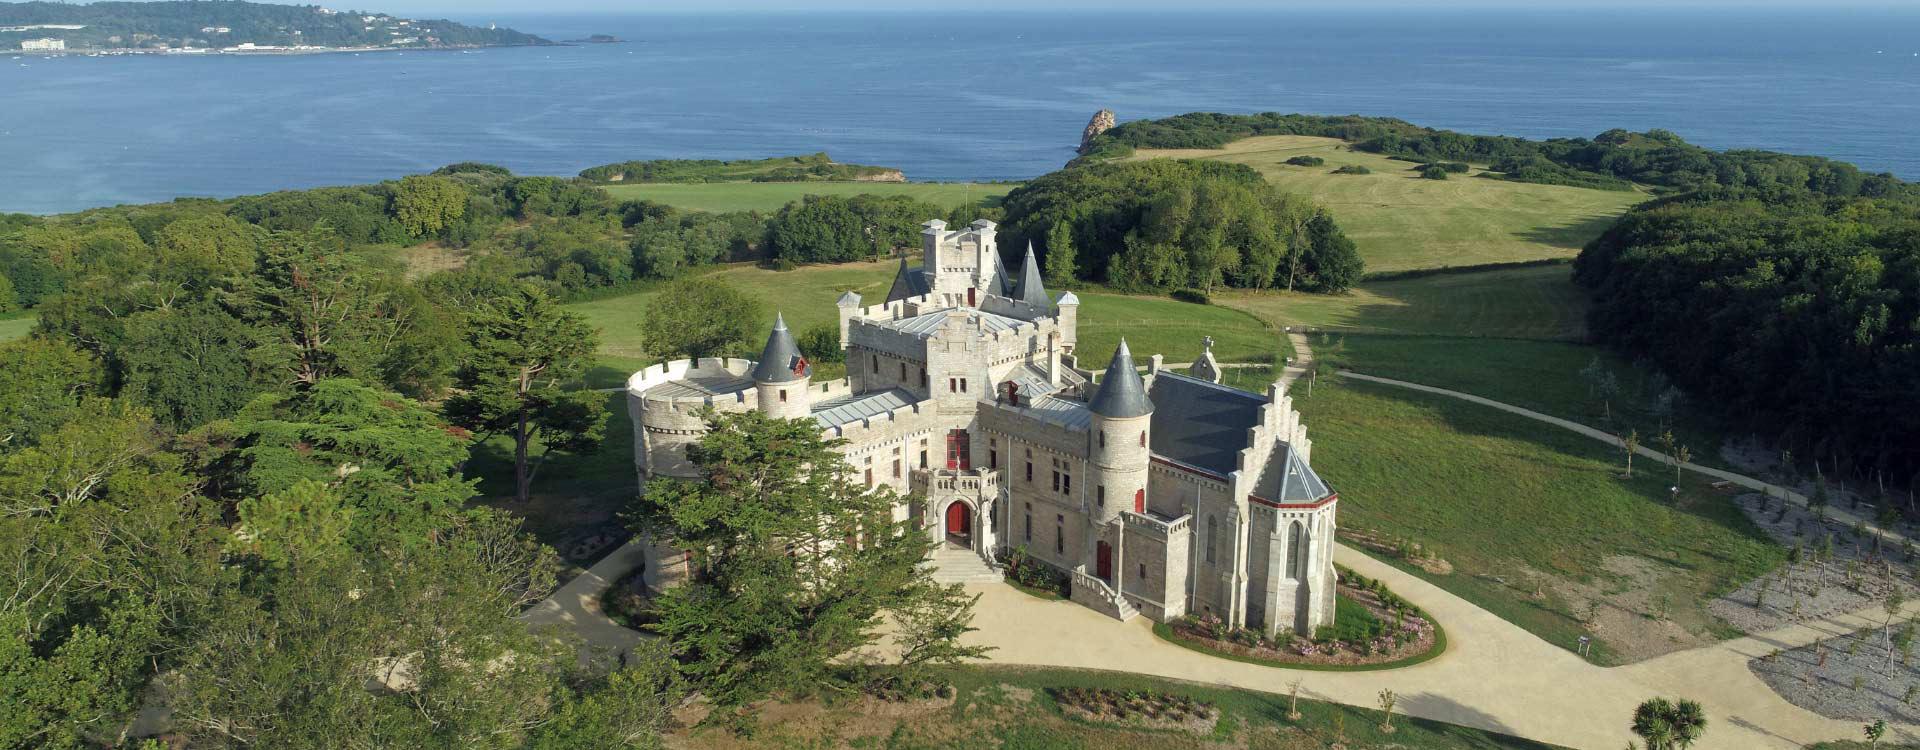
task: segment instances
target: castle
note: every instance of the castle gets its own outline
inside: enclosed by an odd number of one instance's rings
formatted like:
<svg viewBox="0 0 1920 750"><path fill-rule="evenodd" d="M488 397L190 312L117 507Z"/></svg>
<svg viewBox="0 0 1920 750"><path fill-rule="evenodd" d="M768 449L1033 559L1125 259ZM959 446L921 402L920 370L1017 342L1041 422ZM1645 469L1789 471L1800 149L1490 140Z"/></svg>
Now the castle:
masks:
<svg viewBox="0 0 1920 750"><path fill-rule="evenodd" d="M1263 396L1223 386L1211 346L1181 374L1152 356L1143 378L1123 339L1102 376L1076 366L1078 298L1070 292L1053 299L1045 290L1030 246L1016 280L1007 273L996 244L996 226L984 219L956 232L937 220L925 223L923 266L902 266L883 304L867 306L851 291L837 302L848 377L818 385L783 321L776 323L758 360L702 359L659 364L630 376L627 389L640 476L693 476L684 449L704 432L701 407L815 420L825 435L846 440L842 451L860 481L901 491L896 520L914 519L943 548L936 558L991 570L1002 552L1017 549L1071 576L1071 600L1122 620L1141 614L1160 622L1187 614L1212 614L1232 626L1309 635L1334 619L1335 578L1332 557L1337 496L1310 468L1311 443L1280 382ZM667 586L684 576L689 555L653 539L645 572L649 586Z"/></svg>

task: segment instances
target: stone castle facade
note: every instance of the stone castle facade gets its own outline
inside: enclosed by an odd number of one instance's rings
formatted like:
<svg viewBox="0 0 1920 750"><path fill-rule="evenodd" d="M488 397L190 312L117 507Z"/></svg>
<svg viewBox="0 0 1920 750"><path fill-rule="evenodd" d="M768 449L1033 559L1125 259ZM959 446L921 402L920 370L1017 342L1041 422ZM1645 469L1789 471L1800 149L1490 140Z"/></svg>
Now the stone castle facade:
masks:
<svg viewBox="0 0 1920 750"><path fill-rule="evenodd" d="M913 519L950 553L963 549L990 567L1004 553L1017 548L1071 576L1072 600L1122 620L1141 614L1160 621L1190 613L1216 615L1231 625L1307 635L1333 620L1335 584L1332 556L1337 496L1310 468L1311 442L1281 383L1261 395L1224 387L1210 348L1184 372L1174 372L1155 354L1141 375L1124 341L1101 376L1076 365L1078 298L1046 293L1030 247L1016 279L1001 262L994 223L982 220L955 232L938 220L925 224L923 264L910 269L904 261L885 302L867 307L851 292L837 303L848 377L819 384L783 322L776 323L759 360L709 359L664 363L634 374L627 385L641 483L651 476L690 476L684 449L702 435L701 407L813 419L827 436L846 440L842 452L860 480L902 492L896 520ZM652 546L645 576L652 587L671 585L686 574L687 554L661 542Z"/></svg>

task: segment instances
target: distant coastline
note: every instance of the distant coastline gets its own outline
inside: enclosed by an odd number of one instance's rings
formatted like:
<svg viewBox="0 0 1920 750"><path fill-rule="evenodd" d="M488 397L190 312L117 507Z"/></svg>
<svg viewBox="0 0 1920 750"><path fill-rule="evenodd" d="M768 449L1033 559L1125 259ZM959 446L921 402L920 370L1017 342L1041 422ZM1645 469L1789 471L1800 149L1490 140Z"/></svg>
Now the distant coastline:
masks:
<svg viewBox="0 0 1920 750"><path fill-rule="evenodd" d="M14 59L36 58L145 56L176 57L247 57L317 55L351 53L458 52L471 52L480 50L531 47L577 46L574 43L541 43L456 45L425 47L378 46L356 47L259 47L240 49L189 48L183 49L81 49L54 51L22 50L0 50Z"/></svg>
<svg viewBox="0 0 1920 750"><path fill-rule="evenodd" d="M313 5L297 6L230 0L215 3L174 0L136 3L110 2L75 4L37 1L20 3L0 1L0 49L14 54L99 56L129 54L317 54L398 49L472 49L496 47L553 45L550 40L493 24L471 26L446 19L413 18L355 10L344 11Z"/></svg>

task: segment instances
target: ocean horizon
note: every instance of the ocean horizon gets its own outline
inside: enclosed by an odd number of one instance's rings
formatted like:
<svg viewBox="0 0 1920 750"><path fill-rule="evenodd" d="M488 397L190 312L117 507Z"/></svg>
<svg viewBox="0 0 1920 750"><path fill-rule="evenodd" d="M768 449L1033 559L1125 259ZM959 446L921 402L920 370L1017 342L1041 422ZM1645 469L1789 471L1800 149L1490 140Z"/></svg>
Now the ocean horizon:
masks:
<svg viewBox="0 0 1920 750"><path fill-rule="evenodd" d="M1172 14L996 13L773 13L460 17L461 23L499 24L558 40L612 33L626 44L282 56L0 57L0 211L46 213L186 197L220 197L389 179L465 160L498 164L523 174L569 175L589 166L632 159L761 157L826 151L839 161L899 167L913 180L1019 180L1054 170L1071 158L1081 129L1096 109L1112 109L1122 121L1198 111L1351 114L1395 117L1429 127L1536 138L1591 136L1609 128L1668 129L1700 145L1825 156L1920 180L1920 145L1909 136L1920 117L1920 9L1725 13L1695 10L1662 12L1217 12Z"/></svg>

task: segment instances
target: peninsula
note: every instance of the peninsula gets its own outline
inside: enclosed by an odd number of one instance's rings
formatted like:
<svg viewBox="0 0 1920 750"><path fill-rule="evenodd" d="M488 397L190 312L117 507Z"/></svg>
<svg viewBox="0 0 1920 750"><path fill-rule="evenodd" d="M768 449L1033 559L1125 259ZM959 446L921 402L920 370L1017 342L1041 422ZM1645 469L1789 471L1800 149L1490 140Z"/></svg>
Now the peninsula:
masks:
<svg viewBox="0 0 1920 750"><path fill-rule="evenodd" d="M443 19L415 19L374 12L338 10L314 5L284 5L238 1L170 0L155 2L106 2L71 4L50 2L0 3L0 50L53 54L72 53L99 54L158 53L189 54L228 53L298 53L400 49L442 49L554 44L550 40L505 28L468 26Z"/></svg>

